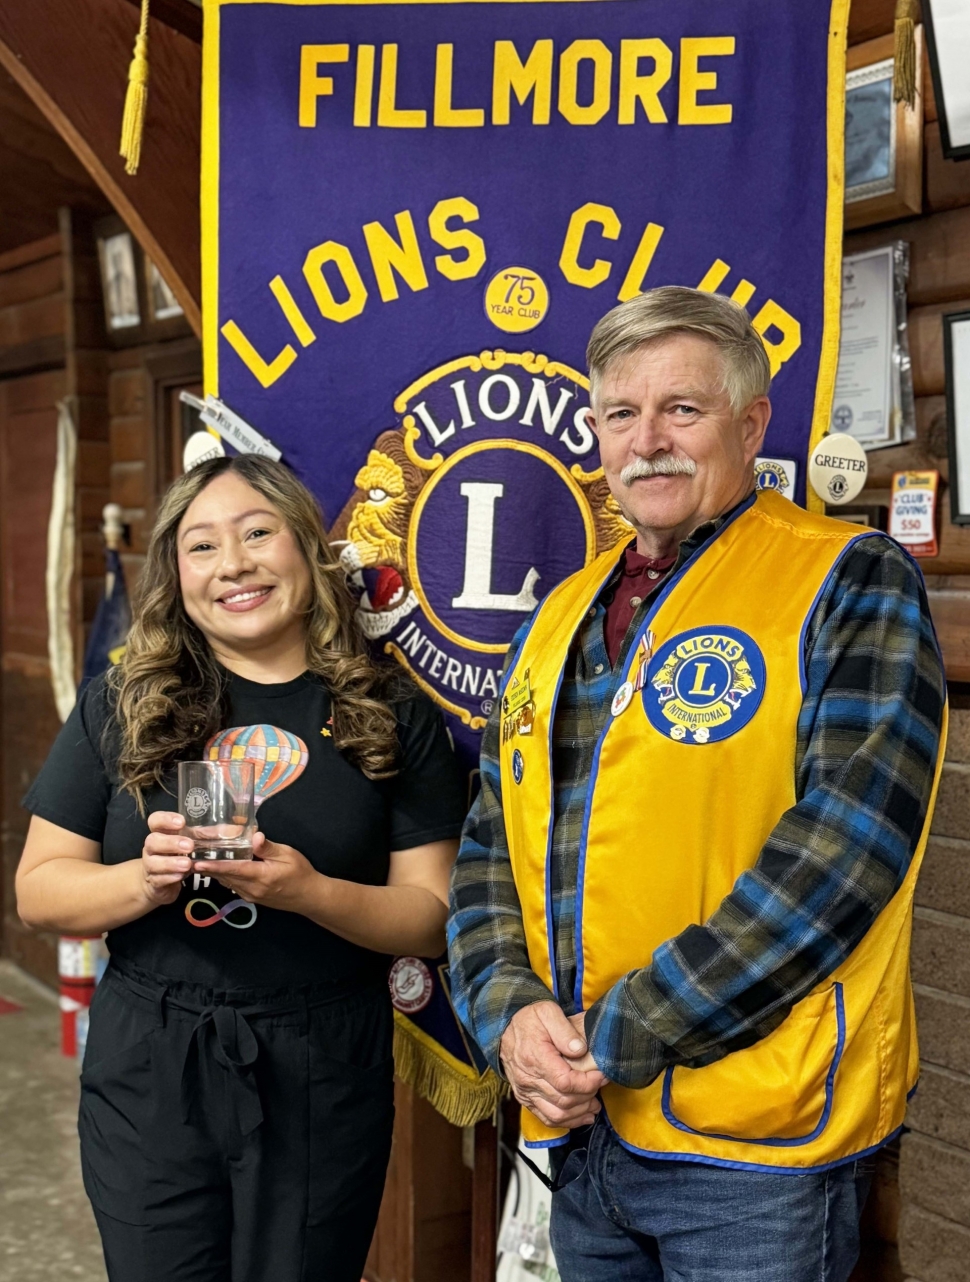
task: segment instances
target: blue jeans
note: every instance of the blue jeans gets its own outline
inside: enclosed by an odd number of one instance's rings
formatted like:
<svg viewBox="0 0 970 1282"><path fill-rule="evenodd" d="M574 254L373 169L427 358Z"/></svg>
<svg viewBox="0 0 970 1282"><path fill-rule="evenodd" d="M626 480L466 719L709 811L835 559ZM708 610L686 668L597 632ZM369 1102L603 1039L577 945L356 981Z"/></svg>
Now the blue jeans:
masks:
<svg viewBox="0 0 970 1282"><path fill-rule="evenodd" d="M552 1166L561 1187L552 1195L551 1240L562 1282L846 1282L859 1254L859 1220L871 1182L872 1162L851 1162L827 1171L797 1175L754 1172L690 1162L643 1158L625 1149L602 1118L584 1136L575 1135L567 1152L552 1150Z"/></svg>

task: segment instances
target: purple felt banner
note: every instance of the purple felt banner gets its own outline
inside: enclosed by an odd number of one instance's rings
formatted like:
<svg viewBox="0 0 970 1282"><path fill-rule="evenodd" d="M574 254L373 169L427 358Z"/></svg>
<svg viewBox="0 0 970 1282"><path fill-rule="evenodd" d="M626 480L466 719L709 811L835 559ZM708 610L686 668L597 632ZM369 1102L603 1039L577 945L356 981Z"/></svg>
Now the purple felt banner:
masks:
<svg viewBox="0 0 970 1282"><path fill-rule="evenodd" d="M588 427L584 349L592 326L616 301L658 284L679 283L730 293L746 305L766 343L774 374L765 484L789 475L802 502L809 438L826 430L837 356L846 0L720 0L484 0L468 3L290 3L206 0L203 170L204 314L206 387L271 440L320 498L335 542L361 594L360 622L376 644L407 668L445 710L460 750L471 768L511 634L555 583L622 537L625 527L598 469L595 441Z"/></svg>

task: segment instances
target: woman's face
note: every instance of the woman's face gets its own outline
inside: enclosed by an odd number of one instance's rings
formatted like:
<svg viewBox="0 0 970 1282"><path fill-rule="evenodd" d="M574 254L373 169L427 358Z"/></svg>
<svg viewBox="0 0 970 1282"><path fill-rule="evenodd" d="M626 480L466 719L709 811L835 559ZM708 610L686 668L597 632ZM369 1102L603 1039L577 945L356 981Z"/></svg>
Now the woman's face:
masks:
<svg viewBox="0 0 970 1282"><path fill-rule="evenodd" d="M303 640L304 613L311 594L310 573L298 543L273 504L233 472L218 475L195 499L182 517L177 536L178 564L182 597L187 614L203 633L216 654L245 653L250 656Z"/></svg>

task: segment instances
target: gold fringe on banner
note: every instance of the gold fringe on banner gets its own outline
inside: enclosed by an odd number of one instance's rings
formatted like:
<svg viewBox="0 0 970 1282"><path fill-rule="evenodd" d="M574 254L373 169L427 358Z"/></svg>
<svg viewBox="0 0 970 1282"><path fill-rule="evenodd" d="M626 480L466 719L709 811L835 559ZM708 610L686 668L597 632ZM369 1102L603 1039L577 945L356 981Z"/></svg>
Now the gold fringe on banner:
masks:
<svg viewBox="0 0 970 1282"><path fill-rule="evenodd" d="M149 0L142 0L140 28L136 39L133 58L129 67L128 82L122 125L119 153L126 161L125 170L128 175L136 174L139 166L148 94L149 67L148 62L148 36Z"/></svg>
<svg viewBox="0 0 970 1282"><path fill-rule="evenodd" d="M470 1126L493 1116L498 1104L507 1092L506 1086L490 1068L481 1078L474 1069L462 1064L399 1013L395 1011L394 1059L397 1076L413 1088L453 1125L460 1127Z"/></svg>
<svg viewBox="0 0 970 1282"><path fill-rule="evenodd" d="M919 0L897 0L895 11L894 40L894 101L903 102L911 109L915 104L917 71L916 64L915 28L920 14Z"/></svg>

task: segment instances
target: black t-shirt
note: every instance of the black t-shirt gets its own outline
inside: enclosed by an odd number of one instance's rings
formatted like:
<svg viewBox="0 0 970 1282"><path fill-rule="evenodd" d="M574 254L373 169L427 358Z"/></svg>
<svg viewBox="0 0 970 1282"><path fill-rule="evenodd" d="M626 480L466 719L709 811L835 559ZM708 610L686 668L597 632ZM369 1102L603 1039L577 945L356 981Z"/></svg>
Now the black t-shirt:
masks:
<svg viewBox="0 0 970 1282"><path fill-rule="evenodd" d="M389 780L371 781L336 750L330 728L330 695L319 678L306 674L283 684L260 684L232 675L228 684L229 729L240 727L240 737L275 752L289 750L296 764L258 808L257 823L268 839L294 847L325 875L370 885L386 884L390 852L459 836L465 812L465 789L438 709L420 693L393 704L398 719L399 773ZM268 988L380 975L389 959L343 939L297 913L244 903L216 882L192 873L185 880L178 899L108 933L110 952L160 976L220 988ZM111 694L101 678L87 687L62 729L23 804L36 815L100 844L105 865L139 858L149 830L130 793L120 787L111 746L118 733L111 716ZM146 792L146 812L178 809L174 768L164 787ZM280 771L265 771L276 782Z"/></svg>

